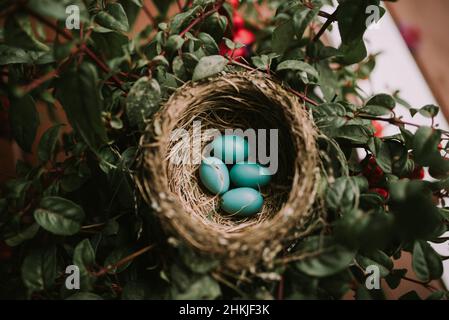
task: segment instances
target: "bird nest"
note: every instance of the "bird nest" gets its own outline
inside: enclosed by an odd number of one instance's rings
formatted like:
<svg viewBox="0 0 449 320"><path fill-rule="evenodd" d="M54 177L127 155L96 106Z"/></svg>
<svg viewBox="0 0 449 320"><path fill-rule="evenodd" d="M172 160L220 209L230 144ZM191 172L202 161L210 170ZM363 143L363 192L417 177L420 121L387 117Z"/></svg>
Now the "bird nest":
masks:
<svg viewBox="0 0 449 320"><path fill-rule="evenodd" d="M309 114L300 100L275 80L260 72L227 73L201 82L190 82L178 89L155 116L141 139L142 154L137 182L143 197L151 206L169 232L200 252L212 255L221 260L226 267L237 270L248 269L260 264L270 264L281 251L285 251L316 215L314 214L319 174L319 153L316 141L317 132ZM215 137L208 129L217 129L222 133L227 129L278 129L278 169L270 184L260 189L264 199L264 206L259 214L245 219L222 213L219 207L220 197L210 194L201 186L198 173L203 147ZM191 139L185 139L186 132Z"/></svg>

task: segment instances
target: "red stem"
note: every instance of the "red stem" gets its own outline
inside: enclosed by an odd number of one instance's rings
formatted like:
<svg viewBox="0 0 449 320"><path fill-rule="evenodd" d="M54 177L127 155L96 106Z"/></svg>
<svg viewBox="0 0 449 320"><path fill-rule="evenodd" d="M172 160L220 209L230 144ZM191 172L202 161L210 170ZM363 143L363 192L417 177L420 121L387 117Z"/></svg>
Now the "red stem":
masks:
<svg viewBox="0 0 449 320"><path fill-rule="evenodd" d="M35 12L26 7L25 6L25 10L33 17L50 28L54 30L59 34L63 36L67 40L73 40L72 34L64 29L59 28L59 27L46 18ZM111 71L104 61L102 61L91 49L84 45L82 49L105 73L109 74ZM112 75L112 79L120 89L123 83L116 75Z"/></svg>
<svg viewBox="0 0 449 320"><path fill-rule="evenodd" d="M214 4L213 8L206 12L202 14L191 22L179 35L182 37L194 27L198 24L204 20L208 17L212 15L216 12L223 6L224 2L224 0L219 0Z"/></svg>

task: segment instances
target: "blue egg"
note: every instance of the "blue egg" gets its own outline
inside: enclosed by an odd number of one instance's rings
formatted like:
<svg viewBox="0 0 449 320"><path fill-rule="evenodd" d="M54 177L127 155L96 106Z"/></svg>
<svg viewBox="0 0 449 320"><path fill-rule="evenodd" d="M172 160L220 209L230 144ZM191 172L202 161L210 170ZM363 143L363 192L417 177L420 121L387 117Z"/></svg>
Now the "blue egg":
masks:
<svg viewBox="0 0 449 320"><path fill-rule="evenodd" d="M219 158L224 161L225 164L232 164L243 161L248 157L249 152L249 148L248 143L244 138L237 135L221 135L212 141L212 148L214 156Z"/></svg>
<svg viewBox="0 0 449 320"><path fill-rule="evenodd" d="M243 187L230 190L223 195L221 201L221 207L226 213L233 214L244 217L248 217L260 212L263 206L264 201L262 195L257 190L250 188Z"/></svg>
<svg viewBox="0 0 449 320"><path fill-rule="evenodd" d="M200 179L206 189L207 188L212 194L222 194L228 191L230 183L229 172L227 166L220 159L213 157L208 157L203 160L201 164L199 169L199 173Z"/></svg>
<svg viewBox="0 0 449 320"><path fill-rule="evenodd" d="M256 163L244 162L240 162L233 166L230 172L230 178L233 184L238 187L249 187L258 189L259 187L267 185L271 179L271 173L268 168L262 166Z"/></svg>

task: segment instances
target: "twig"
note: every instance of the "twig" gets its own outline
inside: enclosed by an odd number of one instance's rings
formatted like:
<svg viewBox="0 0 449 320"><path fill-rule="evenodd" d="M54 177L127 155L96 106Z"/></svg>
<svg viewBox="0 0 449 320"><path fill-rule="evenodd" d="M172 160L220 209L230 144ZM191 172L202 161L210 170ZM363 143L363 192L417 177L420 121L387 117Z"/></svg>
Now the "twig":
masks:
<svg viewBox="0 0 449 320"><path fill-rule="evenodd" d="M91 273L93 276L98 277L103 275L114 269L119 267L133 260L139 256L147 252L155 247L155 244L151 244L124 258L120 260L116 263L105 267L96 272Z"/></svg>
<svg viewBox="0 0 449 320"><path fill-rule="evenodd" d="M194 27L201 22L218 11L223 5L224 4L224 0L219 0L214 4L213 8L206 12L202 14L191 22L179 35L182 37L187 33Z"/></svg>
<svg viewBox="0 0 449 320"><path fill-rule="evenodd" d="M428 283L419 281L405 276L402 277L402 279L413 283L421 285L427 289L431 291L438 291L438 289Z"/></svg>
<svg viewBox="0 0 449 320"><path fill-rule="evenodd" d="M152 14L150 10L149 10L145 4L143 4L142 8L145 14L150 20L154 28L155 27L157 26L157 22L155 17Z"/></svg>
<svg viewBox="0 0 449 320"><path fill-rule="evenodd" d="M326 21L318 32L313 39L314 42L318 41L320 38L331 24L336 21L335 16L336 11L328 17Z"/></svg>
<svg viewBox="0 0 449 320"><path fill-rule="evenodd" d="M70 41L73 40L73 35L69 32L64 29L59 28L59 26L51 22L51 21L30 9L25 6L25 11L37 20L54 30L59 34L63 36L65 39ZM107 65L89 48L83 44L82 49L105 73L109 74L111 71ZM123 83L117 76L113 75L111 77L114 82L121 88Z"/></svg>

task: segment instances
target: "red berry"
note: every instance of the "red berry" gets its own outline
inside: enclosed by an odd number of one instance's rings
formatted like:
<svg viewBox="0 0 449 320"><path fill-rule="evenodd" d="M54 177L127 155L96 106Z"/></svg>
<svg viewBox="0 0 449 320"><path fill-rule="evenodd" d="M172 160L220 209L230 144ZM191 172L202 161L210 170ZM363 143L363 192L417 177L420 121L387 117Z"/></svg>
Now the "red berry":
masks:
<svg viewBox="0 0 449 320"><path fill-rule="evenodd" d="M377 137L382 137L383 130L383 126L377 121L372 121L372 126L373 126L375 131L374 136Z"/></svg>
<svg viewBox="0 0 449 320"><path fill-rule="evenodd" d="M237 12L233 14L233 24L234 30L235 32L239 30L244 28L245 24L245 22L241 15Z"/></svg>
<svg viewBox="0 0 449 320"><path fill-rule="evenodd" d="M0 241L0 261L4 261L9 260L12 256L13 252L11 247L7 245L4 241Z"/></svg>
<svg viewBox="0 0 449 320"><path fill-rule="evenodd" d="M419 167L416 167L410 175L409 178L413 180L423 180L425 176L425 172L423 168L418 166Z"/></svg>
<svg viewBox="0 0 449 320"><path fill-rule="evenodd" d="M374 186L380 183L384 176L382 169L378 166L376 161L374 157L370 156L365 167L363 168L362 175L366 177L368 181L370 186Z"/></svg>
<svg viewBox="0 0 449 320"><path fill-rule="evenodd" d="M246 45L250 45L251 44L255 41L255 37L254 33L249 30L243 28L241 29L236 31L234 35L233 41L236 42L241 43Z"/></svg>
<svg viewBox="0 0 449 320"><path fill-rule="evenodd" d="M385 200L387 200L389 196L389 192L386 190L382 188L373 188L369 190L370 192L375 193L379 195Z"/></svg>
<svg viewBox="0 0 449 320"><path fill-rule="evenodd" d="M234 7L232 8L237 9L239 5L239 0L229 0L229 3Z"/></svg>

